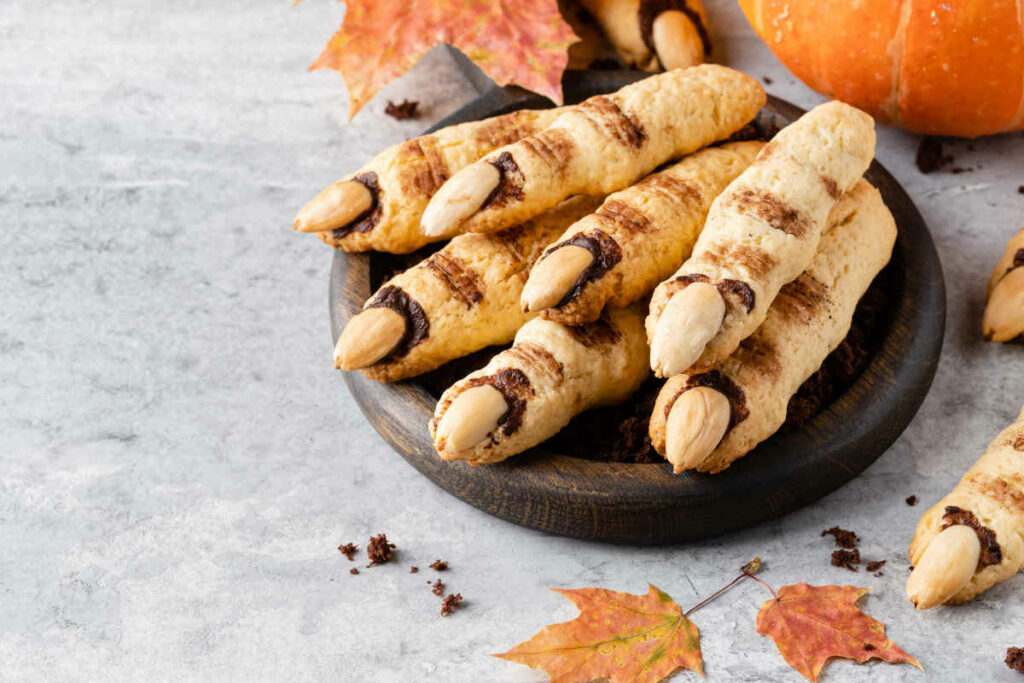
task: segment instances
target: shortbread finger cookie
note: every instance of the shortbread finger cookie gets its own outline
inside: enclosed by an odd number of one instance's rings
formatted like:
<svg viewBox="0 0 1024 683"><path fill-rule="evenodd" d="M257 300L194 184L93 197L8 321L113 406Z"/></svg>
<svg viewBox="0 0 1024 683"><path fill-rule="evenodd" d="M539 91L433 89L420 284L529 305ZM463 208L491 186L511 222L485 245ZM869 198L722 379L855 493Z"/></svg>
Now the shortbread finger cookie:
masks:
<svg viewBox="0 0 1024 683"><path fill-rule="evenodd" d="M541 212L574 194L606 194L629 186L664 163L731 135L754 117L766 99L760 83L739 72L718 65L705 65L656 75L624 87L614 94L593 97L561 114L547 129L494 151L455 174L434 195L423 214L420 227L427 235L442 236L470 231L489 232L513 225Z"/></svg>
<svg viewBox="0 0 1024 683"><path fill-rule="evenodd" d="M658 376L667 377L683 372L703 372L718 366L762 323L779 289L810 266L829 213L841 195L853 186L868 167L874 152L875 140L873 121L866 113L837 101L816 107L776 135L762 150L757 160L716 199L692 255L672 277L655 290L647 323L653 369Z"/></svg>
<svg viewBox="0 0 1024 683"><path fill-rule="evenodd" d="M652 72L693 66L702 63L711 50L706 14L700 0L580 0L584 6L596 20L624 63Z"/></svg>
<svg viewBox="0 0 1024 683"><path fill-rule="evenodd" d="M344 370L361 369L366 376L377 381L394 381L418 375L487 346L508 343L522 325L534 315L522 311L518 301L530 267L543 250L568 225L598 207L600 198L577 197L518 227L486 235L462 235L420 263L388 280L366 303L363 310L348 322L335 347L335 366Z"/></svg>
<svg viewBox="0 0 1024 683"><path fill-rule="evenodd" d="M897 232L893 219L876 189L863 180L837 203L830 215L820 247L808 270L781 289L760 328L740 344L733 355L714 371L672 376L659 393L650 422L649 432L654 448L672 463L676 472L692 469L713 473L723 470L783 426L790 399L847 335L856 305L876 275L890 259Z"/></svg>
<svg viewBox="0 0 1024 683"><path fill-rule="evenodd" d="M983 335L986 340L996 342L1008 342L1024 335L1024 228L1010 240L1004 253L994 270L988 286L987 301L983 319Z"/></svg>
<svg viewBox="0 0 1024 683"><path fill-rule="evenodd" d="M393 146L383 151L357 172L325 188L300 211L294 222L295 229L304 232L317 232L326 243L350 252L373 250L394 253L408 253L435 240L419 232L419 220L431 196L451 175L491 151L544 129L558 117L564 109L525 110L489 119L450 126Z"/></svg>
<svg viewBox="0 0 1024 683"><path fill-rule="evenodd" d="M763 144L758 142L740 142L700 150L665 170L648 176L637 184L609 196L597 211L572 225L542 256L531 272L522 296L523 310L540 311L543 317L563 324L576 325L597 319L605 306L625 306L646 296L690 255L714 198L751 163Z"/></svg>
<svg viewBox="0 0 1024 683"><path fill-rule="evenodd" d="M438 453L444 460L464 460L475 464L497 462L531 448L557 433L576 415L590 408L620 402L634 392L649 374L646 345L643 332L643 313L634 307L607 310L597 321L578 327L569 327L539 318L529 321L517 333L512 347L495 356L485 367L469 375L445 391L436 407L429 429Z"/></svg>
<svg viewBox="0 0 1024 683"><path fill-rule="evenodd" d="M1019 572L1024 566L1024 410L1017 420L1002 432L950 493L922 516L909 549L910 561L914 568L907 585L908 597L918 609L927 609L940 604L961 604L969 601L982 592Z"/></svg>

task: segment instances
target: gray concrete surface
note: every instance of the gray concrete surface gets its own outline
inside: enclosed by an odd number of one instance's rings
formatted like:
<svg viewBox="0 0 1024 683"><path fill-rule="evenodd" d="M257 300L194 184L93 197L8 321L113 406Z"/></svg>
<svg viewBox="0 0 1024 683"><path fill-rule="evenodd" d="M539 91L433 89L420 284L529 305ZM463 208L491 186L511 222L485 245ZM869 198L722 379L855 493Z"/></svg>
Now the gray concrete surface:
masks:
<svg viewBox="0 0 1024 683"><path fill-rule="evenodd" d="M532 635L541 625L573 617L570 604L545 588L595 585L641 593L651 581L688 607L726 582L740 564L757 554L766 560L768 582L852 583L872 588L863 609L888 623L890 636L921 660L927 673L903 665L832 663L825 681L1020 681L1001 661L1007 645L1024 645L1024 577L1008 581L966 607L915 614L903 596L906 546L920 512L949 489L1024 402L1024 349L984 344L978 331L986 279L1008 236L1024 223L1024 136L1007 135L955 147L959 164L975 172L924 176L913 167L916 136L881 130L878 157L904 184L931 226L944 263L949 293L949 322L943 359L931 394L905 435L864 475L819 503L775 522L703 543L651 549L606 546L547 536L506 524L466 506L424 480L387 447L361 416L331 366L326 294L330 252L316 240L291 234L291 216L318 188L471 99L476 93L443 50L434 51L346 126L344 84L337 74L304 70L341 20L344 6L332 2L152 1L2 0L0 6L0 680L204 681L303 680L360 681L540 681L543 674L489 657ZM752 626L764 590L750 583L696 613L711 681L801 680ZM709 2L717 60L772 80L768 91L808 107L821 99L790 76L754 36L733 1ZM828 566L830 547L819 531L836 523L858 531L864 556L889 561L881 579ZM400 562L351 575L334 546L384 530L401 548ZM407 573L441 556L452 563L444 582L467 598L465 608L445 620L424 582L433 572ZM425 118L401 123L381 115L386 97L420 99ZM912 493L923 501L914 509L903 502Z"/></svg>

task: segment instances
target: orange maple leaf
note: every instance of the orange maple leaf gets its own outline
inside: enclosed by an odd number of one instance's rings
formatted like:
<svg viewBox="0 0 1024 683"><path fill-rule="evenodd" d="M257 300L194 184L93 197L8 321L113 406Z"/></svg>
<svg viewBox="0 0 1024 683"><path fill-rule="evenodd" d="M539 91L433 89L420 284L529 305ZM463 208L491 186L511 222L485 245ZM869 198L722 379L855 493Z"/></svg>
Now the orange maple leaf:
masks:
<svg viewBox="0 0 1024 683"><path fill-rule="evenodd" d="M496 657L512 660L546 672L553 683L567 683L605 679L613 683L657 683L682 667L703 675L699 631L669 595L649 584L648 595L636 595L597 588L554 590L571 600L581 613L575 620L545 627L529 640Z"/></svg>
<svg viewBox="0 0 1024 683"><path fill-rule="evenodd" d="M343 24L309 69L330 68L342 73L349 91L350 118L387 83L404 73L428 50L438 43L448 43L461 50L499 84L515 83L562 103L561 76L568 61L568 46L579 39L559 13L556 0L408 0L401 2L390 0L348 0Z"/></svg>
<svg viewBox="0 0 1024 683"><path fill-rule="evenodd" d="M776 596L763 604L756 617L756 631L772 638L787 663L809 680L816 681L827 660L832 657L845 657L861 663L873 658L895 663L904 662L922 668L916 659L905 652L885 636L885 625L861 612L855 604L868 590L850 586L812 586L801 583L781 588Z"/></svg>

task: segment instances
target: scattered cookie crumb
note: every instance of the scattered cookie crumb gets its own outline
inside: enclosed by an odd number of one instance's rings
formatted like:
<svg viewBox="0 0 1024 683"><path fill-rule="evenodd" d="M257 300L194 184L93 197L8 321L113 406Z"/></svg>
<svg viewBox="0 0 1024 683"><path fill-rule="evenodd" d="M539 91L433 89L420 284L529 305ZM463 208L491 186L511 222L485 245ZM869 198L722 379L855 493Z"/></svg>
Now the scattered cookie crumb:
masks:
<svg viewBox="0 0 1024 683"><path fill-rule="evenodd" d="M938 170L954 161L953 156L944 154L943 143L938 137L928 136L922 139L917 150L915 162L918 168L923 174L928 174Z"/></svg>
<svg viewBox="0 0 1024 683"><path fill-rule="evenodd" d="M842 548L851 549L855 547L858 539L856 533L836 526L821 532L821 536L831 535L834 537L836 546Z"/></svg>
<svg viewBox="0 0 1024 683"><path fill-rule="evenodd" d="M463 598L459 592L455 594L450 594L444 598L440 612L441 616L446 616L452 613L457 606L462 602Z"/></svg>
<svg viewBox="0 0 1024 683"><path fill-rule="evenodd" d="M1008 667L1021 673L1024 674L1024 648L1010 647L1007 651L1005 662Z"/></svg>
<svg viewBox="0 0 1024 683"><path fill-rule="evenodd" d="M419 570L417 566L411 566L410 569L410 573L412 573L413 574L418 572Z"/></svg>
<svg viewBox="0 0 1024 683"><path fill-rule="evenodd" d="M1020 194L1024 195L1024 185L1020 185L1022 186L1019 186L1017 191L1019 195Z"/></svg>
<svg viewBox="0 0 1024 683"><path fill-rule="evenodd" d="M428 566L436 571L444 571L448 569L448 562L438 559Z"/></svg>
<svg viewBox="0 0 1024 683"><path fill-rule="evenodd" d="M861 563L860 553L858 549L848 550L841 549L833 551L831 558L831 562L832 566L845 568L854 572L858 571L857 566Z"/></svg>
<svg viewBox="0 0 1024 683"><path fill-rule="evenodd" d="M433 594L438 596L442 596L444 591L444 585L439 578L433 585L432 590Z"/></svg>
<svg viewBox="0 0 1024 683"><path fill-rule="evenodd" d="M388 100L385 110L385 114L397 120L404 120L416 118L417 114L418 101L410 100L406 99L398 105L393 102Z"/></svg>
<svg viewBox="0 0 1024 683"><path fill-rule="evenodd" d="M885 559L880 561L869 561L866 565L866 571L875 574L875 576L880 576L883 574L879 571L886 563Z"/></svg>
<svg viewBox="0 0 1024 683"><path fill-rule="evenodd" d="M395 544L389 542L385 534L382 533L376 536L372 536L369 541L367 548L367 554L371 561L370 566L386 563L394 557L393 549L396 548Z"/></svg>
<svg viewBox="0 0 1024 683"><path fill-rule="evenodd" d="M763 77L763 82L768 85L772 85L773 81L770 77L766 76Z"/></svg>
<svg viewBox="0 0 1024 683"><path fill-rule="evenodd" d="M353 575L357 575L360 573L358 569L354 567L350 569L350 574Z"/></svg>
<svg viewBox="0 0 1024 683"><path fill-rule="evenodd" d="M904 500L908 506L915 506L918 501L918 497L915 495L911 495Z"/></svg>
<svg viewBox="0 0 1024 683"><path fill-rule="evenodd" d="M349 561L353 561L353 557L357 550L358 550L358 546L352 543L346 543L338 546L339 552L346 557Z"/></svg>

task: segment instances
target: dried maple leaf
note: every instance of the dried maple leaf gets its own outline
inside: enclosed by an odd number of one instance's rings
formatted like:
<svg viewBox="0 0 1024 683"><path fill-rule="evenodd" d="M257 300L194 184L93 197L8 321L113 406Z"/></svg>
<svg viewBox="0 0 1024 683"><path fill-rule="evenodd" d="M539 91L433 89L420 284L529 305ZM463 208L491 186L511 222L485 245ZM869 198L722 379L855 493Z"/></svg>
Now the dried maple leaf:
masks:
<svg viewBox="0 0 1024 683"><path fill-rule="evenodd" d="M670 596L651 585L647 595L636 595L595 588L556 591L571 600L581 613L575 620L545 627L529 640L496 657L512 660L546 672L553 683L566 683L604 679L614 683L657 683L682 667L703 674L699 631Z"/></svg>
<svg viewBox="0 0 1024 683"><path fill-rule="evenodd" d="M849 586L812 586L801 583L781 588L776 596L763 604L756 617L756 631L772 638L787 663L809 680L816 681L827 660L832 657L850 658L862 663L873 658L895 663L905 662L921 668L917 660L905 652L885 636L885 625L861 612L855 604L868 590Z"/></svg>
<svg viewBox="0 0 1024 683"><path fill-rule="evenodd" d="M343 24L309 69L330 68L342 73L348 88L350 118L387 83L404 73L428 50L438 43L448 43L461 50L499 84L514 83L547 96L559 103L563 100L560 79L568 59L568 46L579 39L558 12L557 0L518 0L514 2L495 2L491 0L408 0L404 2L373 0L348 0Z"/></svg>

